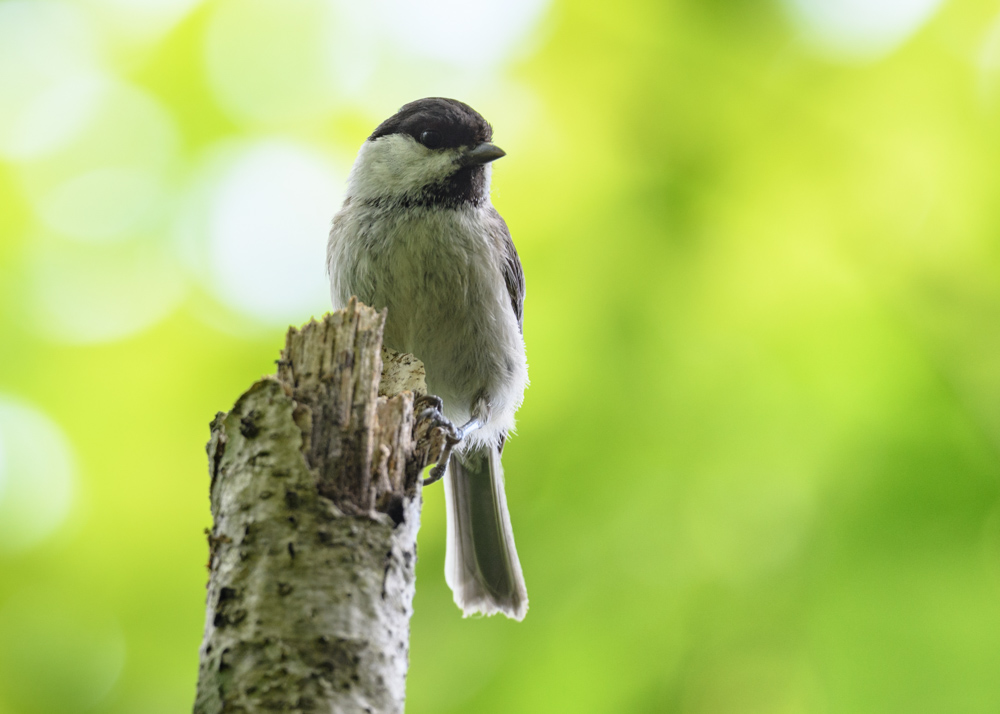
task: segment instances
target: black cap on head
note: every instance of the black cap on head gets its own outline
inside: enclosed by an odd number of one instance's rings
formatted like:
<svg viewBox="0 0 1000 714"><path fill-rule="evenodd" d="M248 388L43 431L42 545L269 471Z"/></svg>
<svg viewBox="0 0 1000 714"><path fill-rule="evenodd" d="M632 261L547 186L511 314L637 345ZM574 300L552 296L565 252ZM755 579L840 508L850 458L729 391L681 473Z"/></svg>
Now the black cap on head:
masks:
<svg viewBox="0 0 1000 714"><path fill-rule="evenodd" d="M436 148L455 148L463 146L476 146L492 139L492 129L488 122L477 112L465 103L452 99L435 97L416 100L404 105L396 114L382 122L368 138L369 142L390 134L408 134L418 141L424 132L435 132L439 135Z"/></svg>

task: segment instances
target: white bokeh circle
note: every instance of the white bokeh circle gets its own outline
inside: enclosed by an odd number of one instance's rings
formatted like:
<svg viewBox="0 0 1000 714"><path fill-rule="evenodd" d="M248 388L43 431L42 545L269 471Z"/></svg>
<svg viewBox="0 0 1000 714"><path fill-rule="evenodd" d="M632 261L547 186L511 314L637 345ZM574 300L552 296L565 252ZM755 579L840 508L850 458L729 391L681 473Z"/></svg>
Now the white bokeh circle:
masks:
<svg viewBox="0 0 1000 714"><path fill-rule="evenodd" d="M846 59L876 59L893 51L910 37L932 17L943 0L782 0L790 16L810 44L825 54Z"/></svg>
<svg viewBox="0 0 1000 714"><path fill-rule="evenodd" d="M202 0L74 0L89 9L99 20L103 28L110 29L122 38L143 44L151 44L168 32L199 5Z"/></svg>
<svg viewBox="0 0 1000 714"><path fill-rule="evenodd" d="M328 60L338 24L334 4L325 0L298 0L294 2L276 3L269 0L220 0L213 8L205 35L204 53L208 80L221 104L234 116L259 122L292 121L325 115L336 107L336 99Z"/></svg>
<svg viewBox="0 0 1000 714"><path fill-rule="evenodd" d="M25 403L0 395L0 521L0 552L20 552L41 542L63 523L71 508L75 490L75 465L70 444L60 428L47 415Z"/></svg>
<svg viewBox="0 0 1000 714"><path fill-rule="evenodd" d="M342 178L314 152L296 144L275 142L251 146L236 160L218 186L209 218L210 270L215 291L227 304L269 322L281 323L300 319L312 309L324 307L329 298L324 271L326 238L333 213L340 207Z"/></svg>
<svg viewBox="0 0 1000 714"><path fill-rule="evenodd" d="M319 147L279 138L274 138L214 147L191 182L176 228L178 251L191 272L201 281L207 291L226 307L262 325L285 325L329 309L329 291L325 271L325 246L332 218L342 200L348 166L338 164Z"/></svg>
<svg viewBox="0 0 1000 714"><path fill-rule="evenodd" d="M89 243L105 243L132 239L140 236L143 230L156 225L169 199L171 175L178 161L179 129L164 105L148 92L119 81L105 80L101 83L100 102L70 142L43 158L24 162L18 166L18 174L30 205L43 225L62 236Z"/></svg>
<svg viewBox="0 0 1000 714"><path fill-rule="evenodd" d="M387 50L416 59L421 57L438 60L463 69L484 69L496 66L509 58L521 45L526 44L548 7L548 0L485 0L471 3L464 0L427 0L418 3L407 0L375 0L366 4L372 17L388 36Z"/></svg>
<svg viewBox="0 0 1000 714"><path fill-rule="evenodd" d="M10 0L0 3L0 149L0 156L9 160L20 161L43 156L72 140L76 133L90 118L100 103L104 73L92 27L78 7L64 3L29 0Z"/></svg>
<svg viewBox="0 0 1000 714"><path fill-rule="evenodd" d="M99 343L121 339L149 328L173 312L187 294L189 283L168 242L150 239L100 246L85 245L45 234L31 241L26 263L27 304L25 312L30 328L53 342L78 344Z"/></svg>
<svg viewBox="0 0 1000 714"><path fill-rule="evenodd" d="M428 0L418 3L401 0L374 0L362 3L345 0L298 0L293 3L274 3L269 0L221 0L213 6L205 38L204 55L209 82L221 105L235 118L268 126L291 122L314 121L356 109L358 104L380 107L387 96L398 105L423 95L429 86L452 91L460 87L464 98L485 82L483 78L531 44L550 0L486 0L472 4L458 0Z"/></svg>

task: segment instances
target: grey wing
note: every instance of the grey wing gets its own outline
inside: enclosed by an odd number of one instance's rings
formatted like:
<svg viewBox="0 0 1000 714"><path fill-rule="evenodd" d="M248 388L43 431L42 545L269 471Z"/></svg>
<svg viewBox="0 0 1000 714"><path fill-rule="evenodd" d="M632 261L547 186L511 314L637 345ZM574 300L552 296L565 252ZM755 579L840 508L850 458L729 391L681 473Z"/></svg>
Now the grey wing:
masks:
<svg viewBox="0 0 1000 714"><path fill-rule="evenodd" d="M494 208L493 213L498 222L500 229L496 234L501 250L501 268L513 310L520 330L523 334L523 305L525 294L525 282L524 275L517 251L511 237L508 227L503 219Z"/></svg>

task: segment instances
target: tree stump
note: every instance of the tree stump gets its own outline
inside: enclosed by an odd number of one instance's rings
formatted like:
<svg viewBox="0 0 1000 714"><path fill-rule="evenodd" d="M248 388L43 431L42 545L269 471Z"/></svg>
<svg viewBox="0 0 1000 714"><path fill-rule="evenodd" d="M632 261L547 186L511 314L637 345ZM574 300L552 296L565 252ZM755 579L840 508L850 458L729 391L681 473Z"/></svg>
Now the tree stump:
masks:
<svg viewBox="0 0 1000 714"><path fill-rule="evenodd" d="M353 301L344 309L289 331L276 376L263 377L238 399L230 412L218 414L212 424L208 451L211 478L210 493L214 525L209 534L210 572L195 714L275 712L403 712L408 661L409 624L415 587L416 540L420 519L420 474L425 466L441 458L453 429L440 413L440 401L424 395L423 366L411 356L391 353L381 347L385 315Z"/></svg>

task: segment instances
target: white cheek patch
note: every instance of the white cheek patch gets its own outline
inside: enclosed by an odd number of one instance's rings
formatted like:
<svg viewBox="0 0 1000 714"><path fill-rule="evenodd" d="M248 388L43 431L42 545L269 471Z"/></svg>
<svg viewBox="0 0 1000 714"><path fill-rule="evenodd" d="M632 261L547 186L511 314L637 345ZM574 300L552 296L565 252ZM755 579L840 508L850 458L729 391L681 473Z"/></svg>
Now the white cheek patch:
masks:
<svg viewBox="0 0 1000 714"><path fill-rule="evenodd" d="M418 194L425 186L441 181L455 171L455 161L458 156L457 150L434 151L422 146L408 135L394 134L365 142L360 149L349 179L349 192L351 196L363 200Z"/></svg>

